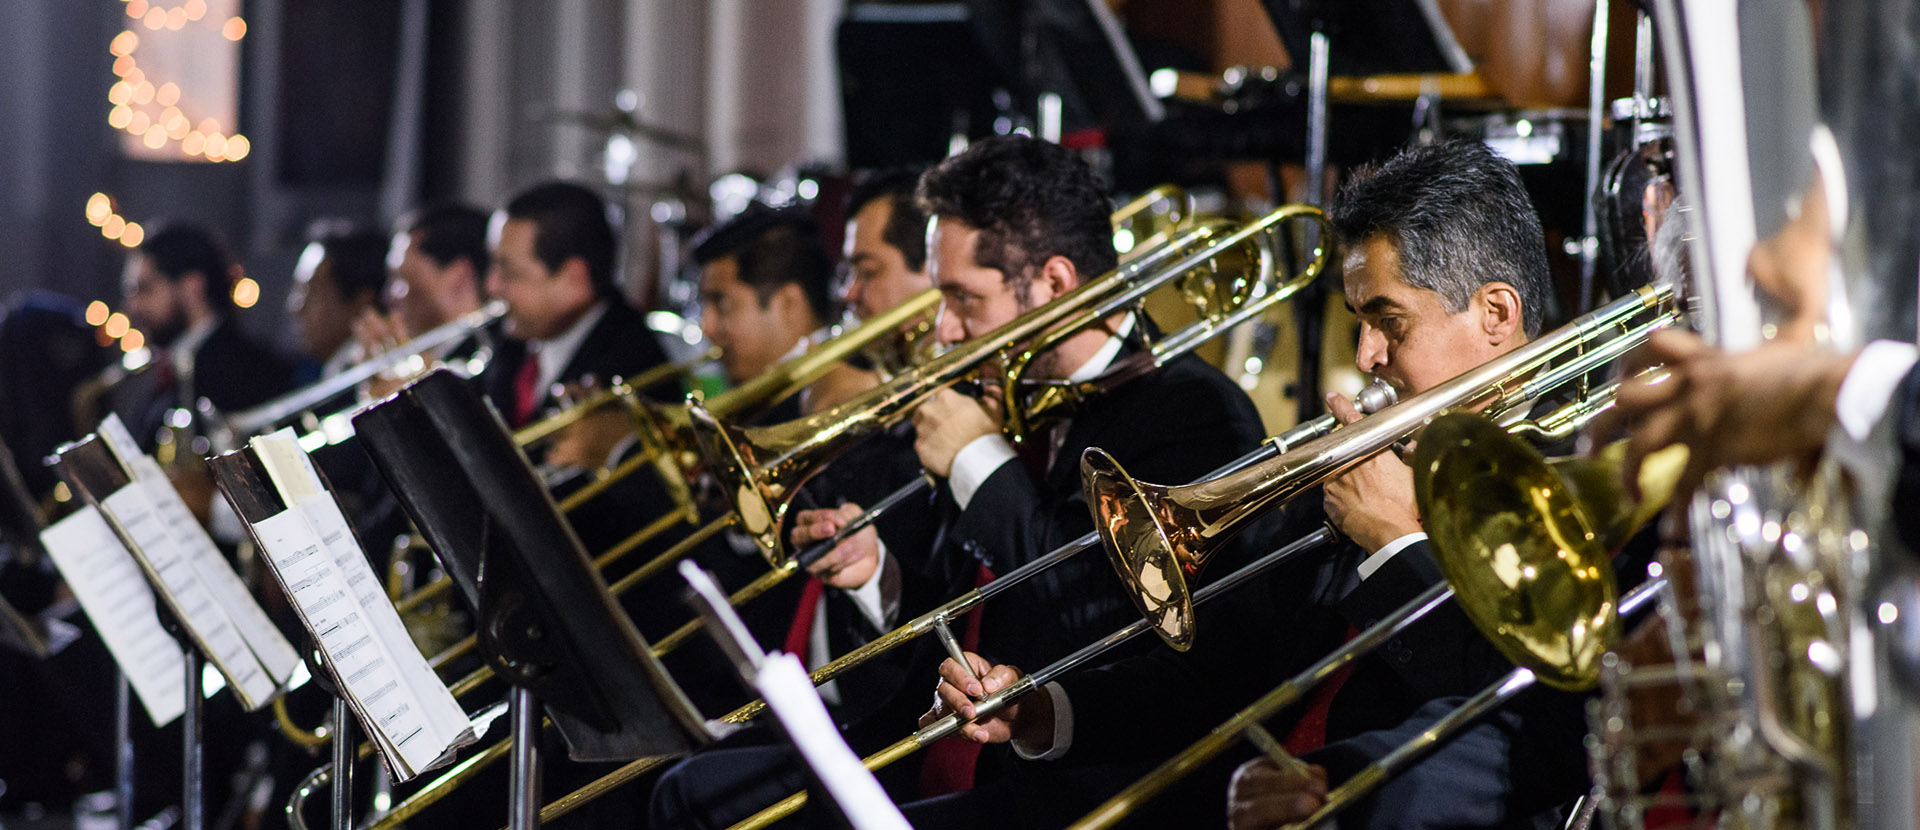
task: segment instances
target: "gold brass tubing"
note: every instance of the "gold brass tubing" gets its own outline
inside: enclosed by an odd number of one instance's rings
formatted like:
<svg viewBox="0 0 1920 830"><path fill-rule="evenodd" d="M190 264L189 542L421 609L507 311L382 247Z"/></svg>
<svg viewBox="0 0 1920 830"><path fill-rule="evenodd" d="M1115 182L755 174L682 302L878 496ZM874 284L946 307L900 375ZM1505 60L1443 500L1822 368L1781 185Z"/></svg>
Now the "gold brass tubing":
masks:
<svg viewBox="0 0 1920 830"><path fill-rule="evenodd" d="M696 530L678 542L671 548L610 585L608 590L615 595L622 594L635 584L648 578L683 559L693 551L695 547L737 522L737 515L731 513L714 520ZM617 553L623 553L640 542L635 541L641 534L636 534L601 557L610 560Z"/></svg>
<svg viewBox="0 0 1920 830"><path fill-rule="evenodd" d="M503 740L489 747L484 751L461 762L433 781L398 804L391 811L369 826L366 830L385 830L399 826L442 798L446 792L457 788L488 765L507 754L513 743L509 740Z"/></svg>
<svg viewBox="0 0 1920 830"><path fill-rule="evenodd" d="M597 390L584 399L513 432L513 440L517 446L525 447L540 441L569 426L620 397L621 391L617 387Z"/></svg>
<svg viewBox="0 0 1920 830"><path fill-rule="evenodd" d="M563 513L568 513L651 462L656 451L650 450L633 455L609 470L600 470L593 480L559 502L559 510Z"/></svg>
<svg viewBox="0 0 1920 830"><path fill-rule="evenodd" d="M284 696L273 700L273 712L275 720L285 736L297 744L310 748L326 747L330 742L330 738L321 729L307 730L297 725L292 719L287 707Z"/></svg>
<svg viewBox="0 0 1920 830"><path fill-rule="evenodd" d="M730 604L736 607L762 594L783 582L799 570L797 561L789 560L780 566L770 570L729 597ZM677 648L701 628L701 622L697 619L688 622L657 643L654 649L656 656L669 653Z"/></svg>

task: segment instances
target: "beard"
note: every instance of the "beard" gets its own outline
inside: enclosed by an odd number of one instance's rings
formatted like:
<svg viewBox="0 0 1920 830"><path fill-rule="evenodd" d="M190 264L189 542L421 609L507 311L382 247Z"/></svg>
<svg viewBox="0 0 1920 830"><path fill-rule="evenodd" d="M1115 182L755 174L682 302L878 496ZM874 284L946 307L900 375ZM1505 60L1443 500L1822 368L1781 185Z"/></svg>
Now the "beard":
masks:
<svg viewBox="0 0 1920 830"><path fill-rule="evenodd" d="M187 330L186 315L175 308L173 313L167 319L144 321L140 327L147 335L149 342L161 348L171 347Z"/></svg>

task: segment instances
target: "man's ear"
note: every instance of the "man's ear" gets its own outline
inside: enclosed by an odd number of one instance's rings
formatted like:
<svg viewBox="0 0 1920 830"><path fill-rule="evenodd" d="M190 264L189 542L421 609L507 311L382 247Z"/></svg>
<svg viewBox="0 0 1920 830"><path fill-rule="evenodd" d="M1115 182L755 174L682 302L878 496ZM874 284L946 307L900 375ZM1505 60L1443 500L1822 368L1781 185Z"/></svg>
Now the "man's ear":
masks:
<svg viewBox="0 0 1920 830"><path fill-rule="evenodd" d="M1490 345L1501 345L1511 342L1517 336L1524 337L1523 308L1519 292L1511 285L1504 282L1490 282L1482 285L1478 292L1481 310L1481 326Z"/></svg>
<svg viewBox="0 0 1920 830"><path fill-rule="evenodd" d="M783 284L768 297L767 308L777 318L789 318L810 317L812 312L804 291L798 282L788 282Z"/></svg>
<svg viewBox="0 0 1920 830"><path fill-rule="evenodd" d="M1042 262L1029 287L1029 300L1033 308L1051 301L1079 286L1081 278L1071 260L1064 256L1055 255Z"/></svg>

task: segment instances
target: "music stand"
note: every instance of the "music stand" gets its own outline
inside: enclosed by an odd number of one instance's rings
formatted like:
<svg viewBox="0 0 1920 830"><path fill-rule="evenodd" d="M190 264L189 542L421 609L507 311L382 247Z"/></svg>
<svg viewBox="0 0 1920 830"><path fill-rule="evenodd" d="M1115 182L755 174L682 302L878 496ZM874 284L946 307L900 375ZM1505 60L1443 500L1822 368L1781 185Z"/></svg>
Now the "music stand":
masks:
<svg viewBox="0 0 1920 830"><path fill-rule="evenodd" d="M155 610L162 626L182 645L185 704L181 719L182 729L183 786L181 827L193 830L204 828L204 738L202 674L206 659L168 601L156 602ZM106 440L95 434L58 449L50 462L75 494L106 516L100 503L106 496L132 484L133 476L107 446ZM126 679L122 678L116 717L122 737L130 743L130 705ZM131 793L131 756L123 756L118 766L128 778L118 783L124 793ZM110 519L108 523L131 551L133 543L119 523ZM162 586L155 585L156 594L166 594ZM121 811L130 816L130 806Z"/></svg>
<svg viewBox="0 0 1920 830"><path fill-rule="evenodd" d="M473 600L480 648L490 666L513 685L514 761L513 827L533 827L538 811L537 703L543 705L577 761L622 761L645 756L683 754L713 740L705 721L653 656L648 645L616 604L583 548L500 418L467 382L443 370L431 374L355 418L356 433L464 595Z"/></svg>
<svg viewBox="0 0 1920 830"><path fill-rule="evenodd" d="M18 551L29 554L26 559L37 560L40 549L39 532L44 529L44 518L29 492L10 452L0 451L0 507L0 539ZM12 648L37 659L45 659L52 651L44 622L21 612L0 595L0 646Z"/></svg>

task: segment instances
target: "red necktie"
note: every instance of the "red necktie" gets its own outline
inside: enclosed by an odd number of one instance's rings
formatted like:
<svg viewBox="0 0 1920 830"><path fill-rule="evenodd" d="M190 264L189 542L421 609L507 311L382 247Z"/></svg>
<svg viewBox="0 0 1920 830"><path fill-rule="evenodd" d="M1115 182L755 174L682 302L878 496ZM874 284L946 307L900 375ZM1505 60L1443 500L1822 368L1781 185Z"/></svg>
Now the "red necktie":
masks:
<svg viewBox="0 0 1920 830"><path fill-rule="evenodd" d="M975 770L982 746L956 734L937 742L928 748L920 775L920 788L922 799L973 789ZM978 653L983 608L975 608L960 638L963 650ZM976 589L994 580L993 572L981 564L976 575Z"/></svg>
<svg viewBox="0 0 1920 830"><path fill-rule="evenodd" d="M534 410L539 374L539 361L536 354L529 352L525 357L516 375L514 388L515 396L515 410L513 414L513 426L517 428L524 425L530 421Z"/></svg>
<svg viewBox="0 0 1920 830"><path fill-rule="evenodd" d="M1326 742L1326 729L1331 703L1350 674L1354 664L1350 662L1336 671L1329 679L1319 685L1309 706L1281 743L1290 755L1298 756L1323 747ZM1351 641L1358 633L1350 625L1342 642Z"/></svg>
<svg viewBox="0 0 1920 830"><path fill-rule="evenodd" d="M817 578L809 576L804 584L800 600L785 640L784 650L800 658L805 666L810 659L809 648L813 626L820 601L824 594L824 584Z"/></svg>

